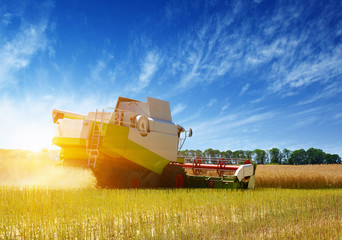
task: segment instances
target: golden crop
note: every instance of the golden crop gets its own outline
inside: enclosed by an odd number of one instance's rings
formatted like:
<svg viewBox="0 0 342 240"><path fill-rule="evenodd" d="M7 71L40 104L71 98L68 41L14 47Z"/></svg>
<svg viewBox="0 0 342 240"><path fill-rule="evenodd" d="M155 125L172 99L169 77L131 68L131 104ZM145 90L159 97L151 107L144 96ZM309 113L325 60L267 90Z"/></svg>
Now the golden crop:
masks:
<svg viewBox="0 0 342 240"><path fill-rule="evenodd" d="M326 188L342 188L342 164L333 164L331 165L295 165L297 166L289 165L258 165L256 172L256 187L261 187L292 188L309 189Z"/></svg>
<svg viewBox="0 0 342 240"><path fill-rule="evenodd" d="M269 189L259 190L233 191L221 189L134 190L66 189L52 189L39 187L16 187L2 186L0 190L0 239L153 239L338 239L342 234L342 189L304 190Z"/></svg>
<svg viewBox="0 0 342 240"><path fill-rule="evenodd" d="M256 174L256 190L194 189L173 189L118 190L98 189L94 187L94 179L90 171L65 168L52 165L46 153L31 154L23 151L16 153L2 150L0 156L0 239L342 239L342 202L341 165L297 166L258 166ZM278 189L280 188L331 188L329 189Z"/></svg>

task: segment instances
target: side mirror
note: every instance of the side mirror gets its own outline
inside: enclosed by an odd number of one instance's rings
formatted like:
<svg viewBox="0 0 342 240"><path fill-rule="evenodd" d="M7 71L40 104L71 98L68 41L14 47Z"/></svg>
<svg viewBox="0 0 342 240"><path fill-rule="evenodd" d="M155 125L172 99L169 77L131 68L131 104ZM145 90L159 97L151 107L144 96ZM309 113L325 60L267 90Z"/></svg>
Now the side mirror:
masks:
<svg viewBox="0 0 342 240"><path fill-rule="evenodd" d="M190 128L188 132L188 137L192 137L193 133L192 129Z"/></svg>

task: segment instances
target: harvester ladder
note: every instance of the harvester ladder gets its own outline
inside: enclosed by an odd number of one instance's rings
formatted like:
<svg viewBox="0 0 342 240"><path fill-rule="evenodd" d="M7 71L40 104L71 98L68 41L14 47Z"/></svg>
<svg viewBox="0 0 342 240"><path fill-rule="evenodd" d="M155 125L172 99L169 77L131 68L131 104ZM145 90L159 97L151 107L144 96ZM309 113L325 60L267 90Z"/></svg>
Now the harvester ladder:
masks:
<svg viewBox="0 0 342 240"><path fill-rule="evenodd" d="M88 167L90 167L90 166L95 168L97 159L99 156L99 146L101 134L101 132L104 120L105 112L104 108L101 113L96 108L94 123L91 137L87 152L88 152ZM100 120L99 122L97 121L98 115L102 115L100 116Z"/></svg>

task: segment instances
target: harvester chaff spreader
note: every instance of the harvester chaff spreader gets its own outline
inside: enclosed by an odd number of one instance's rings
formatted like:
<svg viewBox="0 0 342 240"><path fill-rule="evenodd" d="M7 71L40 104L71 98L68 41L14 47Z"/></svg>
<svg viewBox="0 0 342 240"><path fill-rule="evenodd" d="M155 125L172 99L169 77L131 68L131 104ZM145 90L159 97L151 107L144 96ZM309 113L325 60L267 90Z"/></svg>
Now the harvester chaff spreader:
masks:
<svg viewBox="0 0 342 240"><path fill-rule="evenodd" d="M152 188L156 187L169 188L195 187L202 188L254 188L255 165L246 159L204 158L193 156L178 156L186 138L192 136L192 130L187 131L181 126L172 122L169 102L148 97L146 102L119 97L115 108L108 108L109 110L90 112L86 115L53 109L53 122L57 124L56 132L52 142L61 148L60 155L60 163L64 165L87 167L92 169L100 187L119 188ZM205 176L205 171L217 171L216 176Z"/></svg>

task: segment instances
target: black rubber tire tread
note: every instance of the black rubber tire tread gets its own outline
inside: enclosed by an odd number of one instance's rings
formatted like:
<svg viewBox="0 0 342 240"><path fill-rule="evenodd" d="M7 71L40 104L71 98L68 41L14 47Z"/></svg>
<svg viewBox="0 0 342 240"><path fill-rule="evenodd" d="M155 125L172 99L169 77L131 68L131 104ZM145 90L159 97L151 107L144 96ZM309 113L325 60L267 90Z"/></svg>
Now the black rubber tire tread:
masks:
<svg viewBox="0 0 342 240"><path fill-rule="evenodd" d="M100 168L95 169L97 170L93 170L94 176L96 177L97 181L97 186L100 188L125 188L124 180L125 181L126 180L124 174L116 169L114 168L106 168L108 169Z"/></svg>
<svg viewBox="0 0 342 240"><path fill-rule="evenodd" d="M169 164L164 168L159 184L159 186L163 188L175 188L176 186L176 177L179 173L180 174L183 176L184 181L183 188L186 188L188 185L187 176L185 171L181 166L174 164Z"/></svg>

